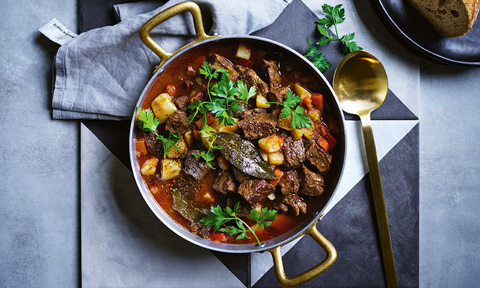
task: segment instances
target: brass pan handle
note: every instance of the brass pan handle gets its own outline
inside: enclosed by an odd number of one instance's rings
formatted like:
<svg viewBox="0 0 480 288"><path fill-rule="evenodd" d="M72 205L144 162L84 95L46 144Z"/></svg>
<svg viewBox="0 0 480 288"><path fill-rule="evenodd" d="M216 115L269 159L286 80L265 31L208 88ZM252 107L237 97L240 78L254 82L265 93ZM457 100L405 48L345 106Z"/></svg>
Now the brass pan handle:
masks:
<svg viewBox="0 0 480 288"><path fill-rule="evenodd" d="M268 250L272 255L277 279L280 284L285 287L292 287L300 285L311 280L324 272L331 267L336 260L337 256L336 248L317 230L316 226L317 220L301 235L297 237L297 238L305 234L309 235L313 239L321 246L326 253L326 258L320 263L306 271L292 278L287 277L284 270L281 252L281 248L283 244Z"/></svg>
<svg viewBox="0 0 480 288"><path fill-rule="evenodd" d="M217 37L221 35L210 36L206 34L204 30L202 17L200 8L195 2L182 2L171 7L159 13L146 22L141 28L139 33L141 39L145 44L148 47L156 54L160 57L160 63L158 67L162 66L169 58L185 48L198 42L211 38ZM151 30L160 24L174 16L187 11L189 11L193 16L196 38L191 42L171 53L162 48L158 43L154 41L150 35Z"/></svg>

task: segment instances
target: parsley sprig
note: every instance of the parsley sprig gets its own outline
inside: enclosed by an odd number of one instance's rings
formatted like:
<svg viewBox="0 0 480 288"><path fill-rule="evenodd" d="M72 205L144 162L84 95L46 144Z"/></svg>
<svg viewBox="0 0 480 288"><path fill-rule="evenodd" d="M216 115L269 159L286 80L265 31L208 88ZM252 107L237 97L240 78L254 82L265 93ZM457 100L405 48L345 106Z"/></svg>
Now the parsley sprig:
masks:
<svg viewBox="0 0 480 288"><path fill-rule="evenodd" d="M160 123L150 108L146 109L141 109L137 107L137 111L139 111L137 118L137 126L144 131L151 132L155 135L157 139L161 140L164 149L164 158L166 158L168 150L172 147L176 150L179 148L176 145L179 140L182 137L178 134L173 133L169 131L169 136L167 137L158 134L157 129Z"/></svg>
<svg viewBox="0 0 480 288"><path fill-rule="evenodd" d="M277 102L267 102L270 104L276 104L284 107L281 109L281 118L293 117L292 118L291 124L293 129L302 128L312 128L312 122L308 114L305 114L303 108L297 104L303 100L291 91L287 93L285 101L281 103Z"/></svg>
<svg viewBox="0 0 480 288"><path fill-rule="evenodd" d="M236 239L243 239L245 238L250 239L247 233L251 233L255 238L260 247L261 243L254 231L258 228L263 229L271 225L275 218L277 211L273 209L264 208L263 207L259 213L256 209L251 209L249 216L250 219L256 222L252 229L246 222L237 216L236 213L240 207L240 203L237 201L233 209L229 207L223 208L220 206L211 206L209 213L205 217L200 220L200 222L209 227L214 227L214 231L220 231L228 234L232 236L237 235ZM226 225L230 223L235 223L232 225Z"/></svg>
<svg viewBox="0 0 480 288"><path fill-rule="evenodd" d="M213 161L215 158L215 154L214 150L217 150L223 148L220 146L214 145L215 140L218 136L215 132L214 134L213 128L209 126L204 122L204 126L202 128L199 132L202 136L203 137L212 139L207 141L208 145L209 146L207 151L204 150L199 153L192 153L192 155L196 157L200 157L205 160L206 163L210 168L215 169L211 164L210 161Z"/></svg>
<svg viewBox="0 0 480 288"><path fill-rule="evenodd" d="M317 46L311 45L308 38L307 39L308 53L304 56L311 59L309 60L324 74L332 65L321 52L318 52L318 47L316 46L324 47L329 43L335 41L339 41L344 45L342 45L344 53L362 50L363 48L357 45L357 43L353 39L356 33L349 33L340 37L338 33L337 25L343 23L345 20L345 11L342 7L342 3L335 6L331 6L325 3L322 7L322 11L326 14L324 18L317 20L317 29L323 37L316 44ZM335 30L335 35L331 35L328 29L334 25Z"/></svg>
<svg viewBox="0 0 480 288"><path fill-rule="evenodd" d="M171 133L173 132L169 131L169 136L170 137L166 138L161 135L158 135L157 138L158 139L162 141L162 143L164 150L164 158L166 158L167 154L167 153L172 146L174 150L178 150L179 148L180 147L176 146L177 143L180 139L181 138L179 134Z"/></svg>
<svg viewBox="0 0 480 288"><path fill-rule="evenodd" d="M204 151L192 155L203 158L209 167L213 168L209 162L215 159L215 155L213 150L222 148L213 144L216 136L211 127L207 125L207 113L211 113L217 118L219 123L228 126L234 125L236 123L233 117L233 113L240 111L250 98L256 94L256 90L254 86L249 88L245 83L239 80L234 83L229 77L230 75L226 69L220 68L213 69L212 65L205 60L198 72L208 80L207 87L208 101L204 101L194 98L188 107L192 112L187 119L190 124L196 118L199 112L202 116L203 127L200 131L203 137L213 137L213 141L210 141L208 151ZM213 86L210 85L212 80L218 80Z"/></svg>
<svg viewBox="0 0 480 288"><path fill-rule="evenodd" d="M240 80L233 82L229 77L230 75L226 69L220 68L213 69L211 64L205 61L204 61L199 71L200 74L205 76L208 81L207 88L207 93L209 97L209 101L196 101L189 106L190 109L195 109L195 114L199 112L204 113L209 112L215 115L215 117L219 119L219 123L228 126L234 125L233 113L237 112L243 109L243 104L247 103L248 99L252 97L256 94L256 90L254 86L248 88L246 84ZM220 75L220 79L210 88L210 83L213 79L217 80ZM194 116L189 120L193 120Z"/></svg>
<svg viewBox="0 0 480 288"><path fill-rule="evenodd" d="M157 128L160 123L158 119L155 116L153 112L150 108L148 109L141 109L137 107L138 114L137 119L137 123L138 127L144 131L152 132L158 137Z"/></svg>

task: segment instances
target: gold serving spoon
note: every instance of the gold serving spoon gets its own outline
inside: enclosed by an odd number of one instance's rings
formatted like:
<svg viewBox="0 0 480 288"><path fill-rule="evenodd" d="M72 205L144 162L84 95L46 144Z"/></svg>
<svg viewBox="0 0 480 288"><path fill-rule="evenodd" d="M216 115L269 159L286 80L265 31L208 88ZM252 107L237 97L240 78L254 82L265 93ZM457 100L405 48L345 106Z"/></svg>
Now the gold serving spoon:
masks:
<svg viewBox="0 0 480 288"><path fill-rule="evenodd" d="M336 69L333 80L333 88L340 102L342 108L345 112L358 115L361 121L368 165L372 188L375 209L379 233L384 266L386 277L388 287L398 287L396 272L385 203L374 139L370 116L370 113L382 105L386 97L388 90L388 79L384 68L380 61L368 52L362 51L357 51L349 54L342 60Z"/></svg>

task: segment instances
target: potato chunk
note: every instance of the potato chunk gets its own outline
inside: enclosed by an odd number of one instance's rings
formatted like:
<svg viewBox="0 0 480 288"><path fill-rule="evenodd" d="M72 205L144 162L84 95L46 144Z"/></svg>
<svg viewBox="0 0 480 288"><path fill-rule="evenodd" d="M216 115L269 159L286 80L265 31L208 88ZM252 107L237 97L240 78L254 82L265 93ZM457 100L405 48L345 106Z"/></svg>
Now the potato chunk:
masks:
<svg viewBox="0 0 480 288"><path fill-rule="evenodd" d="M272 165L279 165L283 164L284 160L284 154L280 151L272 153L270 153L268 155L268 162Z"/></svg>
<svg viewBox="0 0 480 288"><path fill-rule="evenodd" d="M166 158L162 160L162 179L164 180L168 180L178 176L180 174L181 170L181 160L177 159L170 159Z"/></svg>
<svg viewBox="0 0 480 288"><path fill-rule="evenodd" d="M188 130L184 135L184 138L187 145L190 146L192 145L194 138L194 134L192 130Z"/></svg>
<svg viewBox="0 0 480 288"><path fill-rule="evenodd" d="M265 161L268 161L268 153L266 152L260 148L259 150L259 154L261 158Z"/></svg>
<svg viewBox="0 0 480 288"><path fill-rule="evenodd" d="M281 143L282 145L283 139L275 134L273 135L262 138L258 140L258 144L261 149L268 153L278 152L281 148Z"/></svg>
<svg viewBox="0 0 480 288"><path fill-rule="evenodd" d="M155 174L157 165L159 161L159 159L155 157L152 157L145 161L141 168L141 174L145 176L149 176Z"/></svg>
<svg viewBox="0 0 480 288"><path fill-rule="evenodd" d="M184 158L187 156L188 148L186 143L184 139L184 137L181 137L174 146L170 147L170 148L167 152L167 158Z"/></svg>
<svg viewBox="0 0 480 288"><path fill-rule="evenodd" d="M270 108L271 104L269 104L267 98L261 95L257 95L256 100L256 106L259 108Z"/></svg>
<svg viewBox="0 0 480 288"><path fill-rule="evenodd" d="M218 118L214 119L216 120L212 122L211 127L215 129L216 131L221 132L227 132L236 133L238 130L238 124L237 126L238 119L231 117L234 119L235 123L234 125L225 126L224 122L220 123L219 122Z"/></svg>
<svg viewBox="0 0 480 288"><path fill-rule="evenodd" d="M292 118L291 116L285 117L282 118L282 113L280 113L278 117L277 126L278 127L285 130L290 131L294 130L291 123L292 122Z"/></svg>
<svg viewBox="0 0 480 288"><path fill-rule="evenodd" d="M306 97L311 97L311 92L309 92L306 88L302 87L299 83L295 83L294 88L294 93L302 99Z"/></svg>
<svg viewBox="0 0 480 288"><path fill-rule="evenodd" d="M168 93L162 93L154 99L151 105L151 107L157 119L158 119L160 123L165 123L170 115L174 113L177 109L171 97Z"/></svg>
<svg viewBox="0 0 480 288"><path fill-rule="evenodd" d="M241 43L238 47L236 54L236 57L241 58L247 60L249 60L251 56L251 52L249 48L246 46L242 44Z"/></svg>
<svg viewBox="0 0 480 288"><path fill-rule="evenodd" d="M302 138L303 134L303 133L302 129L296 129L292 131L291 132L291 136L295 139L293 140L297 140L301 138Z"/></svg>

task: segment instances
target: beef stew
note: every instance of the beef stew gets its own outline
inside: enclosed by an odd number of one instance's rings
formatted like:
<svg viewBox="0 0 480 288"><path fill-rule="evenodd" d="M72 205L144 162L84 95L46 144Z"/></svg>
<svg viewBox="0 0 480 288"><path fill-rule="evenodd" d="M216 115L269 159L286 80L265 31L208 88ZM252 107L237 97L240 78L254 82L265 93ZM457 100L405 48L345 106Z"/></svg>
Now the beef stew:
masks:
<svg viewBox="0 0 480 288"><path fill-rule="evenodd" d="M138 163L145 183L157 202L172 219L195 235L217 242L236 244L255 243L254 237L240 239L202 224L202 220L214 206L237 208L236 212L249 226L254 224L248 215L252 209L258 211L265 208L277 211L275 221L260 231L255 231L260 241L265 241L283 234L310 217L324 201L322 195L325 186L329 184L330 163L335 156L336 134L340 132L335 120L329 113L329 103L323 100L322 89L311 72L299 69L294 61L287 56L248 42L234 41L227 45L195 49L187 56L178 58L175 66L167 66L151 87L138 113L150 111L158 123L153 134L141 123L135 130ZM231 85L245 85L247 90L256 92L244 101L234 101L240 106L227 112L213 109L205 113L198 112L201 103L211 103L212 90L221 80ZM284 115L287 102L293 99L297 102L289 116ZM204 72L208 66L213 74L218 71L217 78L208 79ZM303 117L304 122L294 120L295 116ZM311 125L305 125L307 118Z"/></svg>

